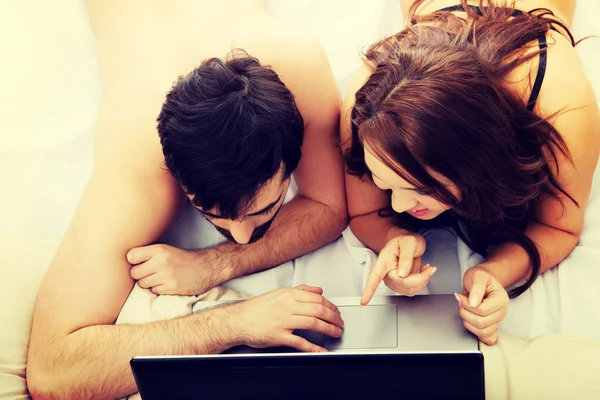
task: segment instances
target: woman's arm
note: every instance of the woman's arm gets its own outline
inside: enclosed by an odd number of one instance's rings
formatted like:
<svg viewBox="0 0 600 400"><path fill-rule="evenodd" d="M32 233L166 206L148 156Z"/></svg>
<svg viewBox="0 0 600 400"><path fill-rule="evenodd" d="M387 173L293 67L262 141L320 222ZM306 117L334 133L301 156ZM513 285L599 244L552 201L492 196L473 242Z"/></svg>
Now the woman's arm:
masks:
<svg viewBox="0 0 600 400"><path fill-rule="evenodd" d="M563 231L557 228L536 222L531 222L526 231L526 235L535 243L537 248L541 255L541 268L540 273L547 271L564 260L575 247L579 239L579 234ZM531 272L531 265L528 255L522 247L513 243L507 243L496 248L495 250L480 266L489 271L505 288L527 279Z"/></svg>
<svg viewBox="0 0 600 400"><path fill-rule="evenodd" d="M548 66L540 97L539 113L547 118L558 112L557 118L549 120L561 134L570 152L572 162L561 155L555 163L550 159L550 166L557 181L566 192L577 201L578 206L561 194L560 201L546 195L541 198L540 206L536 216L538 220L529 224L525 233L536 245L541 255L541 272L545 272L564 260L576 246L583 228L584 216L600 152L600 118L596 99L575 51L564 38L554 34L556 43L548 49ZM506 244L498 247L485 261L482 266L489 271L506 287L528 278L531 271L530 259L522 247L513 244Z"/></svg>

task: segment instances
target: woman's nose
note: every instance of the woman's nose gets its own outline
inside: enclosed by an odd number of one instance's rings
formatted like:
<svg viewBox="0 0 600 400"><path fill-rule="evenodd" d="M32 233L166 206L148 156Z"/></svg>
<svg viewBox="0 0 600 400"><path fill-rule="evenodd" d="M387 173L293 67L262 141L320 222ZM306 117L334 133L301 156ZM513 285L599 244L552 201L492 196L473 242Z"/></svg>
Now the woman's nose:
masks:
<svg viewBox="0 0 600 400"><path fill-rule="evenodd" d="M392 197L391 201L393 210L398 213L401 213L412 209L418 205L418 200L416 200L412 194L405 191L392 191Z"/></svg>

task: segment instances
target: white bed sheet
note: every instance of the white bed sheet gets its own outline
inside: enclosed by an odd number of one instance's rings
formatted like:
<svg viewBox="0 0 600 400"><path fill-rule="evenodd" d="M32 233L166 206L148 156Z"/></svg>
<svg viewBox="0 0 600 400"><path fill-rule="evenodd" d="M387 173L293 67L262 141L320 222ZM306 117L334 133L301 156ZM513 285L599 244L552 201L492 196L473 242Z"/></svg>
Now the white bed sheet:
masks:
<svg viewBox="0 0 600 400"><path fill-rule="evenodd" d="M0 155L0 176L4 195L0 209L1 230L32 236L57 244L67 227L92 167L92 128L98 107L99 92L94 43L84 4L81 0L56 0L51 3L32 5L28 2L13 2L0 13L0 40L7 62L0 63L0 129L3 139ZM526 296L512 303L506 326L509 332L530 336L551 330L573 332L587 337L600 335L597 325L581 322L590 319L589 310L600 301L600 292L594 286L600 276L589 274L599 259L600 211L594 211L588 220L582 241L568 262L568 268L560 268L545 275L533 289L545 294ZM274 14L305 27L321 40L326 50L342 93L352 72L360 65L359 49L402 26L398 1L384 0L271 0L267 3ZM347 229L343 238L315 252L265 272L231 281L228 286L241 292L257 294L276 287L307 283L324 286L326 295L345 296L359 294L375 254L364 248ZM431 292L450 292L460 286L459 257L454 237L446 237L431 241L429 254L439 268L429 288ZM195 213L184 210L173 228L165 236L165 241L189 248L210 245L220 241L218 234ZM576 37L600 33L594 18L599 15L600 5L594 0L579 0L574 31ZM600 94L600 40L590 40L580 45L578 49L596 92ZM516 321L519 317L531 322L524 328ZM554 284L544 285L555 274Z"/></svg>

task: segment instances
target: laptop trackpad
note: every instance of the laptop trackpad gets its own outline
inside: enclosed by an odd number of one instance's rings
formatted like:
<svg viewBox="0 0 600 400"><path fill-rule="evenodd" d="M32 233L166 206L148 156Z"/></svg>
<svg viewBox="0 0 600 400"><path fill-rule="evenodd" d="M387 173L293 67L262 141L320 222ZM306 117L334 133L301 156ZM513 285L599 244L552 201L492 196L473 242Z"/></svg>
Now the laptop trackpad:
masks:
<svg viewBox="0 0 600 400"><path fill-rule="evenodd" d="M329 350L358 349L397 348L397 305L378 305L376 306L340 306L339 309L345 322L343 335L338 339L326 336L324 339L324 347Z"/></svg>

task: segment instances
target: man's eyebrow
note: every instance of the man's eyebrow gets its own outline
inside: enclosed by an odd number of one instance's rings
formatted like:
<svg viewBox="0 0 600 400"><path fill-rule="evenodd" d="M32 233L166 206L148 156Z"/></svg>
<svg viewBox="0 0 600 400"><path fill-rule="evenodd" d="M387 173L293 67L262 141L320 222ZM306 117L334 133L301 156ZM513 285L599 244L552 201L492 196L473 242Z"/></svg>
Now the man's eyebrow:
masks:
<svg viewBox="0 0 600 400"><path fill-rule="evenodd" d="M262 214L268 211L274 207L281 199L283 195L283 190L277 199L277 200L271 203L262 209L256 212L246 215L249 216L257 216ZM199 212L204 215L214 219L224 219L224 217L196 208L198 212Z"/></svg>
<svg viewBox="0 0 600 400"><path fill-rule="evenodd" d="M224 219L224 217L213 214L209 212L204 211L196 207L195 207L197 211L204 215L214 219Z"/></svg>
<svg viewBox="0 0 600 400"><path fill-rule="evenodd" d="M268 211L274 207L281 199L283 195L283 191L282 191L276 201L273 202L262 209L256 212L247 215L250 216L257 216L267 212Z"/></svg>

